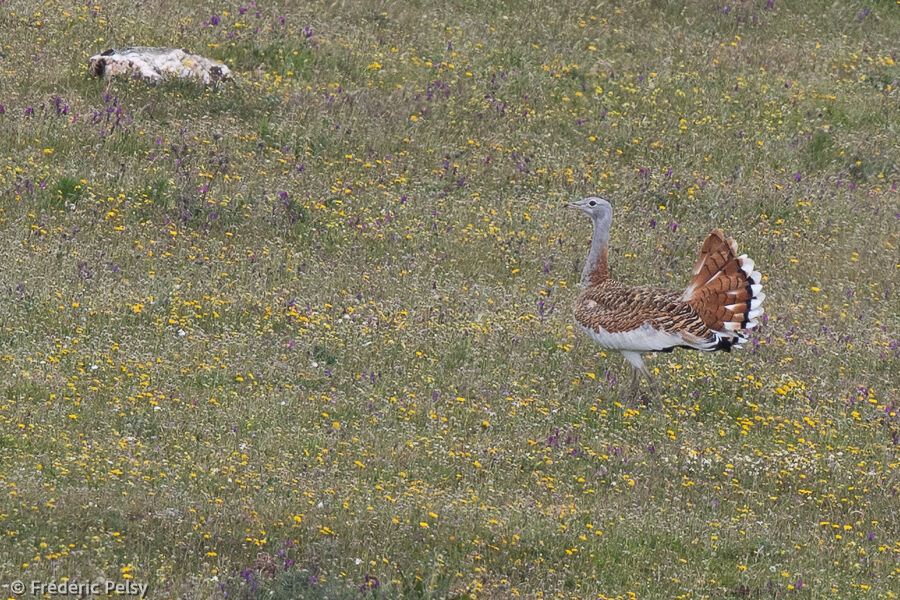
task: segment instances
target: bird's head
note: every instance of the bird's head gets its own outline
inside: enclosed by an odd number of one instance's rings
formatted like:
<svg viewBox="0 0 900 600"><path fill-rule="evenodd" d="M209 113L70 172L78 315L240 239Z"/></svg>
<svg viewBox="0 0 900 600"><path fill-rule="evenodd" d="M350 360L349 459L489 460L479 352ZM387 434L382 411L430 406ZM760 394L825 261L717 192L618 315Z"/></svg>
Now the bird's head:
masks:
<svg viewBox="0 0 900 600"><path fill-rule="evenodd" d="M607 200L597 197L587 197L568 204L567 207L580 210L588 215L593 220L607 220L611 219L612 213L612 208Z"/></svg>

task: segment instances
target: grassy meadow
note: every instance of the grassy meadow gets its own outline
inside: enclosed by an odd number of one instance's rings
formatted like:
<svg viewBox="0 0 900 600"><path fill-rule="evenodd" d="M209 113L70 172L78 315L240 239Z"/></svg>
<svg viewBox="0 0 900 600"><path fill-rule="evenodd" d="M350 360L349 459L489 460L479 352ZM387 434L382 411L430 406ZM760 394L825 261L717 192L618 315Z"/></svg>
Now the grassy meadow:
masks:
<svg viewBox="0 0 900 600"><path fill-rule="evenodd" d="M900 564L900 5L893 0L841 1L758 0L526 3L239 0L174 2L0 0L0 582L113 580L149 583L148 598L624 599L899 598ZM664 397L650 409L620 401L630 371L618 353L604 353L574 327L571 309L590 235L588 220L561 207L590 193L608 198L615 207L609 259L621 281L681 289L707 232L720 226L757 262L767 295L765 323L740 353L663 353L649 362ZM108 47L177 46L227 62L237 82L218 87L89 78L86 59Z"/></svg>

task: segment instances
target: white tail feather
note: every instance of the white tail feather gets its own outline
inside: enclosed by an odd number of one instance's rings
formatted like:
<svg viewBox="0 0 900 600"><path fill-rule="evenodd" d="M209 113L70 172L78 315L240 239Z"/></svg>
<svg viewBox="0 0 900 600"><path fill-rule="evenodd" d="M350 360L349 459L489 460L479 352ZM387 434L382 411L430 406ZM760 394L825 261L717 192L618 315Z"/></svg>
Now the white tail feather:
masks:
<svg viewBox="0 0 900 600"><path fill-rule="evenodd" d="M765 293L760 292L751 299L750 308L752 310L758 308L762 303L766 297Z"/></svg>

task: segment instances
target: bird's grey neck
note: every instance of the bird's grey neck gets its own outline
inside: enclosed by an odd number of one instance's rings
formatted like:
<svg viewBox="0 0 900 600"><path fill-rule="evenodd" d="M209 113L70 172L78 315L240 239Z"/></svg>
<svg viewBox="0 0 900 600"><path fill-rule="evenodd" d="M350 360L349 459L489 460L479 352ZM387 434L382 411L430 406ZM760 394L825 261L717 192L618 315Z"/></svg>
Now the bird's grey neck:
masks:
<svg viewBox="0 0 900 600"><path fill-rule="evenodd" d="M582 288L590 283L599 284L610 276L607 259L610 224L611 218L599 217L592 219L593 230L590 250L582 272L581 283Z"/></svg>

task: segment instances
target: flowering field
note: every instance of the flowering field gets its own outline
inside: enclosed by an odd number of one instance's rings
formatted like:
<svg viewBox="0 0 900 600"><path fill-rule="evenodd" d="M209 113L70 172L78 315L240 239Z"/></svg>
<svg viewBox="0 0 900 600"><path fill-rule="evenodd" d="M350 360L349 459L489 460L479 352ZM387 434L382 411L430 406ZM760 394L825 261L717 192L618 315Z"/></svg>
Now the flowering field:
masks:
<svg viewBox="0 0 900 600"><path fill-rule="evenodd" d="M0 0L0 582L114 579L148 583L148 598L710 598L898 598L900 594L900 69L900 5L893 0L827 3L790 1L593 3L373 2L99 0L95 2ZM607 197L615 207L609 262L620 281L681 289L705 234L721 226L764 274L767 318L746 349L732 354L673 352L650 360L664 398L650 409L619 401L629 370L618 354L605 354L574 328L571 308L589 238L589 222L561 206L590 193ZM89 78L86 59L108 47L173 46L222 60L236 73L236 82L216 87Z"/></svg>

